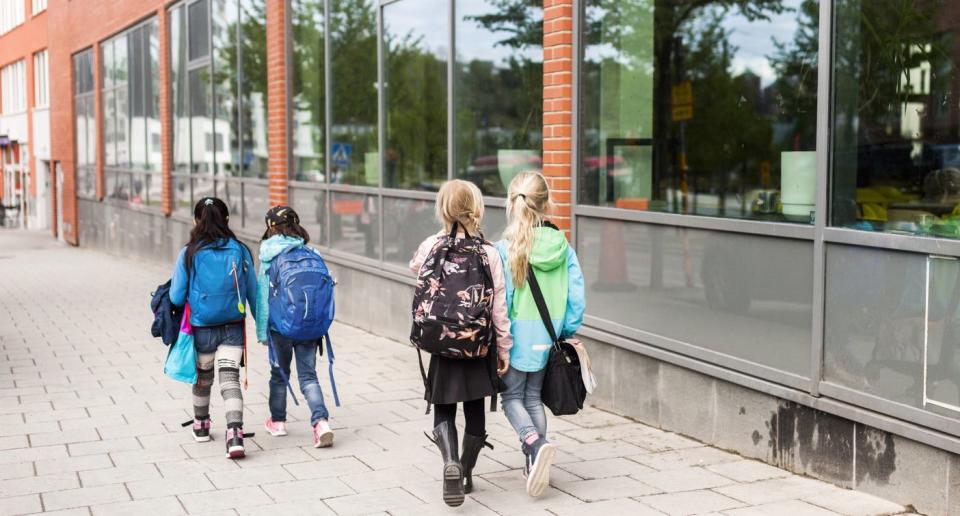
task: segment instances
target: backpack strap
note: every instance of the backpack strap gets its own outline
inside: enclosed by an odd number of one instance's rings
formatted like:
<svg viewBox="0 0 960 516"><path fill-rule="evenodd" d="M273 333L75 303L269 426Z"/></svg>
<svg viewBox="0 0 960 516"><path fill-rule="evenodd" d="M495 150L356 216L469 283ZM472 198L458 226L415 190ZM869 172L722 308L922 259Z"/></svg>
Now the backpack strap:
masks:
<svg viewBox="0 0 960 516"><path fill-rule="evenodd" d="M429 389L427 374L423 364L422 355L421 351L419 347L415 347L418 354L418 361L420 370L422 377L425 390ZM429 414L431 409L431 403L428 401L426 405L426 409L425 414Z"/></svg>
<svg viewBox="0 0 960 516"><path fill-rule="evenodd" d="M341 405L335 380L334 373L334 361L335 359L329 332L321 338L320 346L323 347L323 340L326 341L328 364L328 372L330 380L332 392L336 406L340 407Z"/></svg>
<svg viewBox="0 0 960 516"><path fill-rule="evenodd" d="M558 346L559 340L554 328L541 290L535 275L532 265L528 264L528 276L527 281L530 287L531 293L542 320L552 340L553 346Z"/></svg>
<svg viewBox="0 0 960 516"><path fill-rule="evenodd" d="M278 356L274 346L272 332L268 331L268 360L271 367L276 369L285 383L293 400L295 405L299 406L299 403L294 393L292 386L291 386L289 377L280 366Z"/></svg>

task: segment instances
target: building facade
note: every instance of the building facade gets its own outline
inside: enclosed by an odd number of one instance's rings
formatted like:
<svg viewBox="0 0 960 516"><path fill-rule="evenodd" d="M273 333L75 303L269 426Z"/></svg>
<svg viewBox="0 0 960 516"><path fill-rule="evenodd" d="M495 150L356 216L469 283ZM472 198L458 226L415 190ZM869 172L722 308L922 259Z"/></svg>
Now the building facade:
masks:
<svg viewBox="0 0 960 516"><path fill-rule="evenodd" d="M50 144L49 115L50 98L47 41L47 0L1 0L0 5L0 227L9 226L40 228L49 228L54 185L50 165L51 148Z"/></svg>
<svg viewBox="0 0 960 516"><path fill-rule="evenodd" d="M39 50L49 62L49 155L47 215L51 230L73 244L170 261L188 235L195 200L213 194L228 202L237 232L255 244L268 206L292 204L339 277L338 316L347 322L405 341L413 281L405 266L420 240L437 230L432 206L438 184L453 177L474 181L486 195L485 235L495 240L505 226L505 184L521 170L542 170L553 187L556 224L568 231L587 277L587 314L583 329L601 385L591 401L602 407L760 460L940 514L960 512L960 189L960 9L956 2L868 2L861 0L751 0L715 2L660 0L182 0L62 1L0 35L0 67L23 60L28 81ZM13 71L0 74L0 105L21 106L16 85ZM5 107L0 118L0 153L34 133L11 133ZM16 5L32 9L31 1L0 0L0 31ZM36 108L38 95L28 84L26 109ZM10 204L9 176L4 175L4 204Z"/></svg>

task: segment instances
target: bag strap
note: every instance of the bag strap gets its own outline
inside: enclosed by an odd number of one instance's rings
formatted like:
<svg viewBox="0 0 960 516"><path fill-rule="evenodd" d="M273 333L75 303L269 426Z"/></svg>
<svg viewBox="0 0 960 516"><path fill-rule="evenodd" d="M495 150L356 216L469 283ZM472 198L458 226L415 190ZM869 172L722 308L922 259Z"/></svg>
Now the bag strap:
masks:
<svg viewBox="0 0 960 516"><path fill-rule="evenodd" d="M425 390L429 390L427 374L424 367L422 358L422 354L420 348L416 346L416 350L418 354L418 358L419 366L423 381ZM429 414L431 409L431 405L428 400L426 407L425 414Z"/></svg>
<svg viewBox="0 0 960 516"><path fill-rule="evenodd" d="M322 339L326 341L328 360L328 372L330 380L332 393L333 395L336 407L340 407L341 405L335 380L333 368L334 366L334 355L332 347L332 343L328 332ZM319 346L323 347L323 342L321 342Z"/></svg>
<svg viewBox="0 0 960 516"><path fill-rule="evenodd" d="M559 341L552 322L541 290L535 275L532 265L528 265L528 269L527 280L535 303L542 320L552 340L553 345L557 346Z"/></svg>

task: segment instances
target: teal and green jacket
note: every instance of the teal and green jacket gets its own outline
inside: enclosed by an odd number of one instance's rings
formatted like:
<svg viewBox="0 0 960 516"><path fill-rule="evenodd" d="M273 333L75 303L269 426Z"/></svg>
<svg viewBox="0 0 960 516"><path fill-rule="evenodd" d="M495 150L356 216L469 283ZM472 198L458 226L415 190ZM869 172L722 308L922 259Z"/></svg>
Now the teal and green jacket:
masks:
<svg viewBox="0 0 960 516"><path fill-rule="evenodd" d="M572 336L579 328L582 323L585 306L584 278L576 254L567 241L564 233L548 223L535 229L534 243L530 261L544 297L556 334L564 338ZM522 372L536 372L545 368L552 341L535 305L528 283L519 288L514 287L508 260L508 244L504 239L495 244L502 260L506 286L506 301L514 344L511 350L510 366Z"/></svg>

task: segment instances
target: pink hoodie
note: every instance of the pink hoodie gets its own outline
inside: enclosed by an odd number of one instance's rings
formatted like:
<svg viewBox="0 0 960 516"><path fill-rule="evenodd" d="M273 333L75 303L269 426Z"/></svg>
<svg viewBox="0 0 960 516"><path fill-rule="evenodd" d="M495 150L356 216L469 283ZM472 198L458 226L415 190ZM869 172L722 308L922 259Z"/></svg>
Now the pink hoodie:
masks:
<svg viewBox="0 0 960 516"><path fill-rule="evenodd" d="M506 284L499 252L491 245L483 245L487 254L494 285L494 302L492 310L492 317L497 336L498 355L500 359L505 360L509 359L511 349L513 345L511 330L511 324L507 313L506 302ZM409 263L409 267L414 273L418 273L421 267L440 238L446 235L442 232L429 237L420 244L414 256Z"/></svg>

